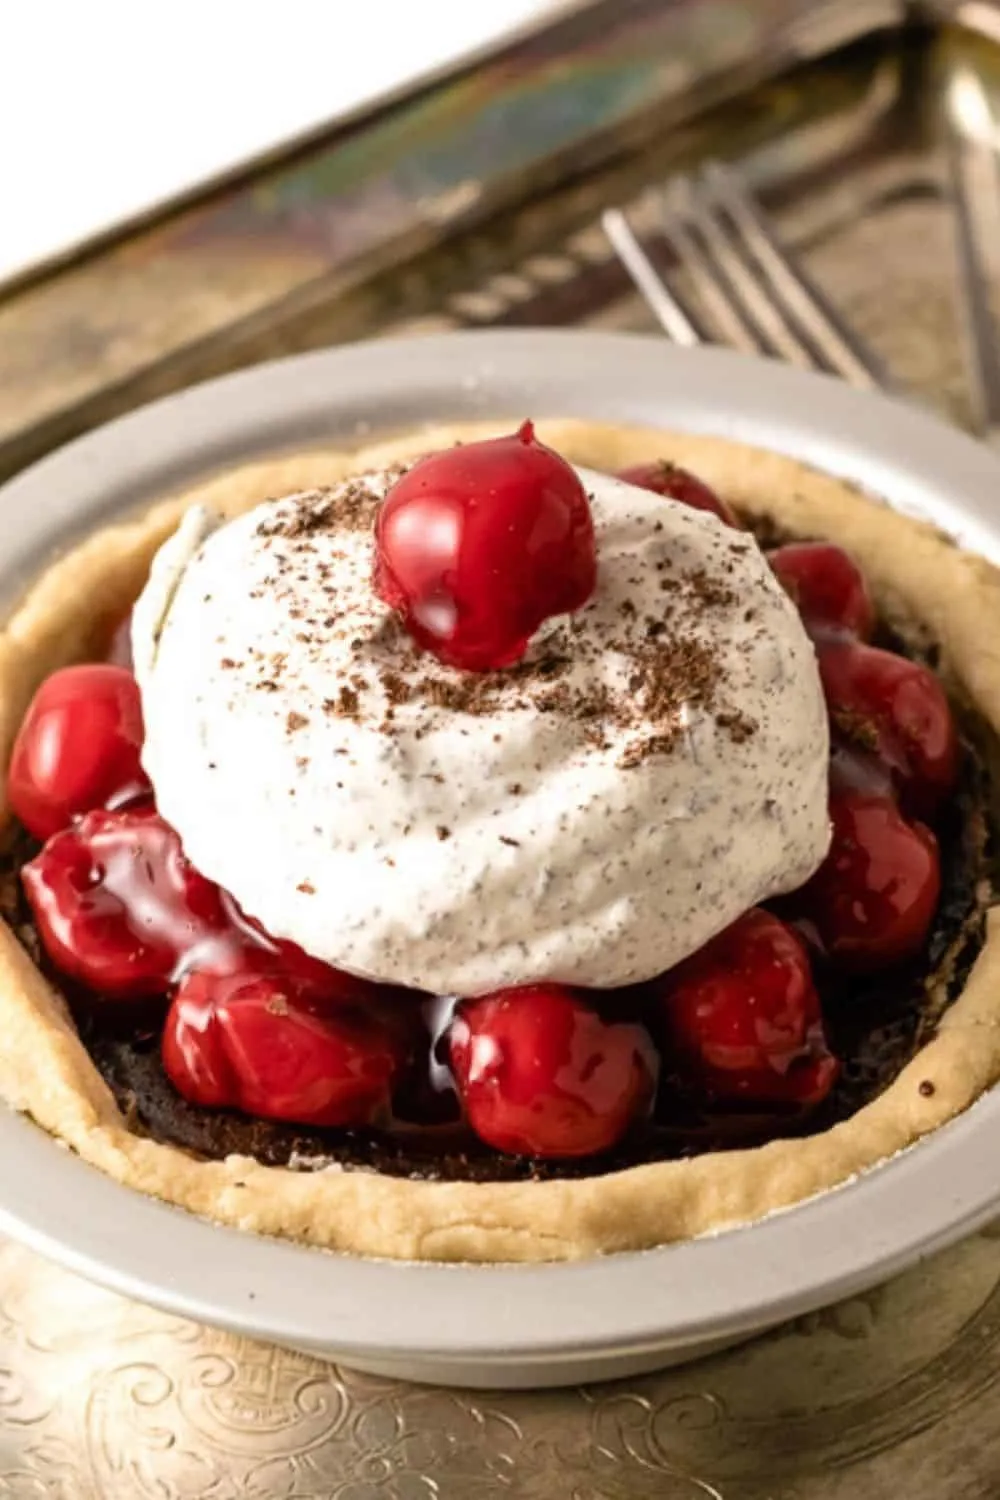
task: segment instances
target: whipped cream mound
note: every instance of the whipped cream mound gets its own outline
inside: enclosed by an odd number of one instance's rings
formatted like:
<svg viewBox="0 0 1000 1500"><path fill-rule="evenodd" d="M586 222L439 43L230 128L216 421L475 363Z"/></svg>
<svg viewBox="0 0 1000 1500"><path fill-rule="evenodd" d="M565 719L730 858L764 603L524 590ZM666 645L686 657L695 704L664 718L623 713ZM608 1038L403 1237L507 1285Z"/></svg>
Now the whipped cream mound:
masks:
<svg viewBox="0 0 1000 1500"><path fill-rule="evenodd" d="M144 760L162 815L175 826L194 865L223 886L272 933L354 974L439 993L471 994L546 979L607 988L650 978L691 953L752 905L804 883L826 853L828 729L813 648L753 539L708 516L597 473L580 471L592 503L599 563L598 588L585 609L544 625L521 664L502 673L462 674L419 652L371 587L373 513L398 470L270 502L228 523L195 509L159 553L133 619L134 655L146 724Z"/></svg>

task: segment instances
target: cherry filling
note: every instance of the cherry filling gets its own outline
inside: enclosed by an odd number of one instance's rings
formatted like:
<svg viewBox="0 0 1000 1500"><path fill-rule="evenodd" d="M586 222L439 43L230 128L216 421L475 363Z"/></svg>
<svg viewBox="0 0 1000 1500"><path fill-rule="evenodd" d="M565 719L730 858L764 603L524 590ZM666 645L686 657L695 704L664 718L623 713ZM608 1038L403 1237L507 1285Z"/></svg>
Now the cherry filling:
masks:
<svg viewBox="0 0 1000 1500"><path fill-rule="evenodd" d="M820 1007L805 944L792 928L764 910L752 909L694 955L651 984L661 1039L681 1078L713 1101L815 1105L826 1096L837 1074L837 1064L826 1044Z"/></svg>
<svg viewBox="0 0 1000 1500"><path fill-rule="evenodd" d="M539 985L497 992L459 1005L450 1032L450 1058L457 1088L469 1122L479 1138L499 1151L532 1156L567 1158L592 1155L612 1148L652 1103L657 1064L647 1031L637 1024L604 1020L584 994L556 985Z"/></svg>
<svg viewBox="0 0 1000 1500"><path fill-rule="evenodd" d="M8 796L12 810L30 832L42 840L66 827L73 816L95 808L119 806L151 791L139 760L144 735L139 690L130 671L112 664L93 664L57 670L42 683L29 707L13 750L8 775Z"/></svg>
<svg viewBox="0 0 1000 1500"><path fill-rule="evenodd" d="M875 627L875 611L865 580L856 564L843 549L828 543L800 542L780 546L769 554L769 561L774 572L795 603L806 627L812 633L839 632L863 641L870 639Z"/></svg>
<svg viewBox="0 0 1000 1500"><path fill-rule="evenodd" d="M139 806L117 811L93 810L50 838L37 856L23 866L21 877L48 955L59 969L89 989L116 998L164 995L191 970L224 977L249 971L286 976L305 996L358 1001L375 988L317 961L288 941L276 941L241 911L228 893L198 873L184 856L178 836L148 801Z"/></svg>
<svg viewBox="0 0 1000 1500"><path fill-rule="evenodd" d="M822 866L797 896L798 909L810 920L824 952L842 968L870 973L915 959L922 950L937 907L941 886L938 844L934 835L924 824L907 822L890 796L847 790L833 792L829 806L833 830L830 850Z"/></svg>
<svg viewBox="0 0 1000 1500"><path fill-rule="evenodd" d="M614 1156L624 1141L660 1138L691 1118L770 1121L765 1135L820 1114L838 1081L838 1064L827 1038L852 1010L877 1004L870 985L923 957L942 901L941 851L924 818L946 821L961 765L956 729L940 683L923 665L866 643L876 625L865 581L841 548L813 543L778 547L770 560L815 638L832 727L830 852L810 882L771 911L753 909L672 971L627 992L590 993L547 982L452 1003L356 979L267 934L229 895L190 866L176 832L158 815L140 763L142 724L137 685L123 665L68 667L41 684L13 750L8 790L13 810L43 846L20 872L38 936L54 969L82 989L75 999L85 1028L96 1029L111 1000L159 1045L169 1095L203 1111L222 1111L319 1130L371 1130L387 1141L417 1129L464 1152L477 1149L566 1164ZM476 671L516 658L546 615L580 606L594 586L593 534L586 498L570 466L536 442L529 423L516 436L435 456L414 467L388 496L379 519L376 584L419 639L445 660ZM656 465L623 477L738 525L727 505L685 471ZM137 1000L157 1002L154 1022ZM846 996L824 1015L827 994Z"/></svg>
<svg viewBox="0 0 1000 1500"><path fill-rule="evenodd" d="M954 789L958 774L959 746L954 720L941 684L927 667L891 652L848 640L822 642L818 650L819 669L834 733L838 740L869 749L890 769L903 805L922 815L931 815Z"/></svg>
<svg viewBox="0 0 1000 1500"><path fill-rule="evenodd" d="M174 1086L190 1101L204 1106L237 1108L248 1114L324 1127L366 1123L388 1117L394 1084L407 1057L405 1029L364 1002L361 986L353 1004L336 995L321 995L287 975L240 973L222 975L193 970L180 983L168 1013L162 1040L163 1065Z"/></svg>
<svg viewBox="0 0 1000 1500"><path fill-rule="evenodd" d="M222 892L194 870L182 853L179 838L150 805L127 811L91 810L72 826L54 834L34 860L24 866L21 877L48 955L60 970L95 992L121 998L164 994L196 958L209 963L231 934L229 918Z"/></svg>

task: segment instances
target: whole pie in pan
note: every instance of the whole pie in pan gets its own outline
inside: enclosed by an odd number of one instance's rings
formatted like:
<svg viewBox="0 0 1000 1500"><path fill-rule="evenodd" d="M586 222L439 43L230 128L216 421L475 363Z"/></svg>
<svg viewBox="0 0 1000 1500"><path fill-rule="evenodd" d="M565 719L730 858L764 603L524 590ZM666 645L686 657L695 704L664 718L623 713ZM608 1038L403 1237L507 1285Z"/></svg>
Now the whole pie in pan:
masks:
<svg viewBox="0 0 1000 1500"><path fill-rule="evenodd" d="M828 1190L893 1156L971 1105L1000 1075L1000 948L989 866L1000 687L1000 574L932 529L788 458L712 439L567 421L425 430L360 453L312 452L241 467L91 537L38 579L0 637L0 694L5 776L0 982L1 1094L82 1157L123 1183L224 1224L369 1256L456 1261L556 1260L654 1246L752 1221Z"/></svg>

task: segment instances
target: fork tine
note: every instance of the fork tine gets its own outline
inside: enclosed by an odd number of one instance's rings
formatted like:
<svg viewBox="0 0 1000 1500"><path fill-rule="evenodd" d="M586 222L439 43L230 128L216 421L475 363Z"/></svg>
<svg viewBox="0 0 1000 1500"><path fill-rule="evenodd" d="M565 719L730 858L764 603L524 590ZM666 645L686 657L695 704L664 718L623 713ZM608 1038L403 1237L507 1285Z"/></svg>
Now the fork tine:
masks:
<svg viewBox="0 0 1000 1500"><path fill-rule="evenodd" d="M713 204L690 178L675 178L661 194L661 211L668 234L731 341L738 326L744 332L739 345L779 356L800 367L811 368L813 360L784 315L780 305L766 293L752 267L746 263Z"/></svg>
<svg viewBox="0 0 1000 1500"><path fill-rule="evenodd" d="M818 364L862 387L875 388L888 385L886 374L874 356L862 346L840 318L828 300L778 240L758 204L737 173L720 162L708 163L701 174L707 191L721 207L746 250L795 325Z"/></svg>
<svg viewBox="0 0 1000 1500"><path fill-rule="evenodd" d="M602 215L601 222L608 239L647 305L657 318L666 334L677 344L686 347L693 347L702 343L703 338L686 311L660 276L631 227L624 213L617 208L606 210Z"/></svg>
<svg viewBox="0 0 1000 1500"><path fill-rule="evenodd" d="M706 270L703 256L694 240L685 219L672 211L661 195L658 206L660 220L680 265L687 273L725 343L744 352L754 353L759 351L759 340L725 287L721 286Z"/></svg>
<svg viewBox="0 0 1000 1500"><path fill-rule="evenodd" d="M970 370L970 380L978 424L983 435L994 444L1000 442L1000 342L991 304L990 277L985 246L1000 230L1000 182L995 143L988 137L993 125L989 102L979 80L970 69L961 69L950 81L946 122L948 167L954 210L955 231Z"/></svg>
<svg viewBox="0 0 1000 1500"><path fill-rule="evenodd" d="M859 386L876 387L888 383L879 364L846 327L823 295L782 247L759 206L731 170L713 163L698 182L688 177L675 178L652 197L664 231L681 267L687 271L724 342L745 351L775 354L802 368L819 367L843 375ZM613 249L661 326L674 341L688 347L705 341L704 331L666 283L621 209L610 209L602 215L601 224Z"/></svg>

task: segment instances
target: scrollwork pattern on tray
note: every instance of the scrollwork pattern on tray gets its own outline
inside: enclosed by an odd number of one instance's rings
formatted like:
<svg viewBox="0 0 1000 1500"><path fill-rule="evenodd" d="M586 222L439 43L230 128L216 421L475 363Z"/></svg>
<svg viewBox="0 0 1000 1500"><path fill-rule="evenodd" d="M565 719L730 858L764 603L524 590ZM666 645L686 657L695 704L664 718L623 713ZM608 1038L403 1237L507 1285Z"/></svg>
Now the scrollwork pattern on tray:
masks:
<svg viewBox="0 0 1000 1500"><path fill-rule="evenodd" d="M486 1394L411 1386L337 1369L299 1354L255 1344L141 1307L82 1283L18 1248L0 1243L0 1500L285 1500L552 1500L758 1500L762 1473L789 1494L831 1469L841 1472L920 1433L1000 1386L1000 1261L995 1237L982 1235L884 1289L692 1366L583 1390Z"/></svg>

